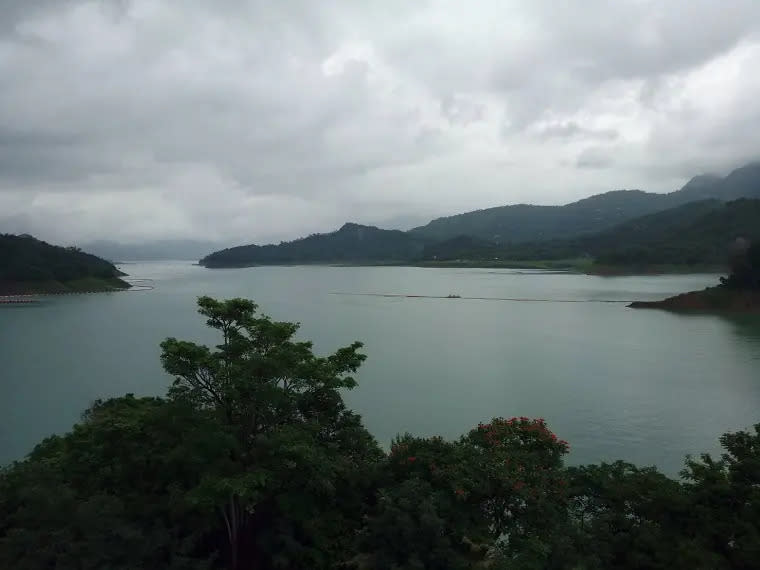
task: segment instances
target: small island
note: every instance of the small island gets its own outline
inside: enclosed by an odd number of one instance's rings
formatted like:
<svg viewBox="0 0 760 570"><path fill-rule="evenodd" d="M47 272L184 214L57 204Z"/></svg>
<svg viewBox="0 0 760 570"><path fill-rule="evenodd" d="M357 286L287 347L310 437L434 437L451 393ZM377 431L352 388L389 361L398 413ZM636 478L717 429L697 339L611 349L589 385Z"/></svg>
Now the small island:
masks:
<svg viewBox="0 0 760 570"><path fill-rule="evenodd" d="M110 262L82 251L75 247L63 247L52 245L27 234L22 235L0 234L0 296L13 296L35 294L51 294L81 292L103 292L127 289L131 285L122 279L125 274L120 271Z"/></svg>
<svg viewBox="0 0 760 570"><path fill-rule="evenodd" d="M730 276L722 278L717 286L707 288L701 291L696 291L685 293L659 301L636 301L628 306L632 308L653 308L677 311L708 311L754 313L760 313L760 241L751 245L740 244L732 262Z"/></svg>

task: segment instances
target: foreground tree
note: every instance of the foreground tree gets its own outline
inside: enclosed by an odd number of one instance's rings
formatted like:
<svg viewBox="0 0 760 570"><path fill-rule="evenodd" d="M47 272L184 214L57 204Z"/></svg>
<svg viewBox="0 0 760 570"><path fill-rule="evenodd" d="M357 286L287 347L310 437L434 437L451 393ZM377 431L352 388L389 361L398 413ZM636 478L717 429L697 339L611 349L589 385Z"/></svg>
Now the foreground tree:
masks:
<svg viewBox="0 0 760 570"><path fill-rule="evenodd" d="M185 499L205 476L230 469L228 456L233 443L217 426L214 420L185 406L155 398L137 398L128 396L94 404L68 435L49 438L36 447L27 460L5 469L0 478L0 568L119 569L148 568L192 569L210 567L215 554L206 541L214 522Z"/></svg>
<svg viewBox="0 0 760 570"><path fill-rule="evenodd" d="M268 568L277 566L323 568L346 556L352 534L364 513L366 499L373 494L373 466L383 457L375 441L362 426L359 417L345 408L340 391L357 385L352 375L364 359L358 341L324 358L314 355L311 343L294 340L299 324L275 321L258 314L255 303L240 298L221 302L204 296L198 300L199 312L207 318L207 324L221 333L221 342L215 349L171 338L162 343L162 363L175 380L169 392L169 400L186 403L201 412L211 412L237 444L231 458L236 468L228 475L206 477L193 497L210 511L221 513L229 548L227 558L231 568L246 567Z"/></svg>
<svg viewBox="0 0 760 570"><path fill-rule="evenodd" d="M625 462L565 468L561 462L569 446L552 433L543 419L495 418L455 440L401 436L384 455L355 414L346 409L340 392L356 385L352 375L364 359L357 342L326 357L314 356L311 344L295 340L298 324L276 322L258 314L254 303L240 299L220 301L201 297L199 310L221 339L215 348L169 338L162 345L162 362L175 379L166 399L125 397L96 402L67 435L45 439L26 459L0 470L0 568L195 570L205 569L350 568L364 570L567 569L645 568L756 569L760 548L760 430L725 434L720 440L726 451L718 460L707 455L688 461L681 481L671 480L652 468L638 468Z"/></svg>
<svg viewBox="0 0 760 570"><path fill-rule="evenodd" d="M364 532L362 564L369 568L471 568L474 564L487 562L492 566L500 560L527 567L543 567L551 558L550 540L562 527L565 516L566 481L562 469L562 455L568 452L567 443L553 435L543 419L511 418L495 418L489 423L480 425L457 442L447 442L437 437L424 439L406 436L395 441L388 459L387 472L377 509Z"/></svg>
<svg viewBox="0 0 760 570"><path fill-rule="evenodd" d="M215 349L171 338L162 343L164 368L176 377L167 399L125 397L95 404L71 433L44 441L27 459L4 470L0 479L0 567L15 568L263 568L328 568L350 557L354 534L374 496L375 466L384 456L357 416L345 408L340 391L356 385L351 375L364 359L358 342L324 358L313 355L311 343L294 341L298 326L257 315L254 303L240 299L219 302L204 296L198 304L209 325L220 332L221 342Z"/></svg>
<svg viewBox="0 0 760 570"><path fill-rule="evenodd" d="M716 567L748 569L756 568L760 559L760 424L756 424L752 432L743 431L725 434L719 439L725 451L718 460L704 453L699 460L689 459L682 474L689 497L690 516L683 529L691 535L701 551L713 553L721 559L721 566Z"/></svg>

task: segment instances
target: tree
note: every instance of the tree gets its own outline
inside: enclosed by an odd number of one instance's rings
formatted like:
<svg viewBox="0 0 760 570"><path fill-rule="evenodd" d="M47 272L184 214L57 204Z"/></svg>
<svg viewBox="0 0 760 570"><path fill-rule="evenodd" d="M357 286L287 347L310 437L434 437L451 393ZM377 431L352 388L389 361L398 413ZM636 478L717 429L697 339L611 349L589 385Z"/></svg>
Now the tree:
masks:
<svg viewBox="0 0 760 570"><path fill-rule="evenodd" d="M129 396L95 403L68 435L46 439L23 461L5 469L0 478L0 568L34 568L53 567L61 569L104 568L125 569L144 568L197 569L210 567L214 555L205 542L213 530L212 521L186 498L204 476L227 469L229 449L233 443L211 418L185 406L156 398L137 398Z"/></svg>
<svg viewBox="0 0 760 570"><path fill-rule="evenodd" d="M721 278L721 285L727 288L733 289L752 290L760 290L760 241L739 250L733 257L731 265L731 272L727 278Z"/></svg>
<svg viewBox="0 0 760 570"><path fill-rule="evenodd" d="M565 517L565 482L561 458L568 449L567 442L560 440L548 429L544 419L497 418L476 428L456 442L447 442L440 438L415 438L408 435L396 440L391 448L377 510L370 518L364 534L365 565L369 568L470 568L473 564L502 558L525 567L543 567L551 558L551 537L560 529ZM440 566L440 560L448 560L447 565Z"/></svg>
<svg viewBox="0 0 760 570"><path fill-rule="evenodd" d="M350 529L363 514L365 495L371 495L373 465L383 456L374 440L362 426L359 417L346 409L340 391L357 385L352 375L364 359L358 341L326 357L314 356L311 343L293 340L299 324L276 321L256 313L257 305L243 298L220 301L202 296L198 301L199 312L207 318L207 324L221 333L222 341L215 349L171 338L162 343L162 361L166 370L176 378L169 392L170 400L186 402L197 410L212 412L238 444L232 457L237 469L229 476L206 478L197 493L198 501L221 512L229 545L229 563L233 569L253 563L265 568L286 564L324 568L343 555Z"/></svg>
<svg viewBox="0 0 760 570"><path fill-rule="evenodd" d="M744 569L756 568L760 556L760 424L755 424L753 432L742 431L724 434L719 440L726 451L717 460L705 453L698 460L689 459L682 474L690 497L690 517L685 530L693 536L704 551L714 552L724 560L724 567Z"/></svg>
<svg viewBox="0 0 760 570"><path fill-rule="evenodd" d="M242 299L219 301L199 298L199 311L220 335L221 343L213 348L168 338L163 344L162 362L175 379L167 398L137 398L131 395L93 403L69 433L44 440L24 459L0 471L0 568L195 570L218 568L352 568L362 570L532 569L681 568L743 570L757 567L760 547L760 423L750 432L727 433L720 440L726 452L717 460L707 455L688 460L681 480L670 479L653 468L639 468L623 461L565 468L562 462L569 445L550 431L543 419L495 418L453 441L404 435L395 439L388 454L382 453L358 416L345 408L340 391L356 385L352 375L364 358L357 342L326 357L315 356L310 343L295 340L298 324L277 322L256 313L256 304Z"/></svg>

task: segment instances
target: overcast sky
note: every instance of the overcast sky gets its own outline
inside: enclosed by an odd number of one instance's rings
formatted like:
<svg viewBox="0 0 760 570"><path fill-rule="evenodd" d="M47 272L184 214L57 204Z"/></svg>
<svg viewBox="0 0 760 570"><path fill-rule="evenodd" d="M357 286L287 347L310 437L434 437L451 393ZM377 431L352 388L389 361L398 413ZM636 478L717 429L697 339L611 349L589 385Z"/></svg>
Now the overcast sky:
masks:
<svg viewBox="0 0 760 570"><path fill-rule="evenodd" d="M135 241L172 237L252 242L288 239L353 221L405 229L439 215L516 202L554 204L617 188L673 191L696 173L724 171L760 156L760 0L525 0L431 1L421 0L0 0L0 231L27 232L66 244L101 238Z"/></svg>

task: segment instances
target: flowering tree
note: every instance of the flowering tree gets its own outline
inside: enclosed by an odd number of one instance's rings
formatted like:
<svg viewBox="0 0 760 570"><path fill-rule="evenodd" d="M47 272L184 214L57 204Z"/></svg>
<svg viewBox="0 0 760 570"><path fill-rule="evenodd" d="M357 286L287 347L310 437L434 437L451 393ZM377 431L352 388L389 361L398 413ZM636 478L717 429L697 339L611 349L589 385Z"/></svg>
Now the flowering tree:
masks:
<svg viewBox="0 0 760 570"><path fill-rule="evenodd" d="M389 455L386 487L381 491L377 515L369 522L364 546L370 553L370 567L434 567L437 559L446 556L452 568L466 567L474 561L499 555L513 557L519 552L532 552L564 520L565 502L565 480L562 473L562 456L568 452L568 445L549 430L544 419L496 418L486 424L480 424L456 442L448 442L439 437L417 438L407 435L394 441ZM435 548L425 537L436 536ZM394 548L388 549L389 544L399 544Z"/></svg>

